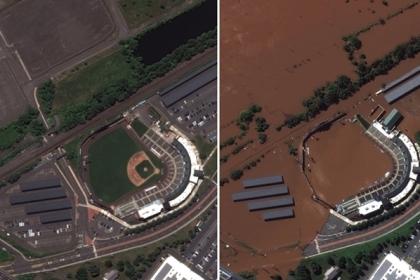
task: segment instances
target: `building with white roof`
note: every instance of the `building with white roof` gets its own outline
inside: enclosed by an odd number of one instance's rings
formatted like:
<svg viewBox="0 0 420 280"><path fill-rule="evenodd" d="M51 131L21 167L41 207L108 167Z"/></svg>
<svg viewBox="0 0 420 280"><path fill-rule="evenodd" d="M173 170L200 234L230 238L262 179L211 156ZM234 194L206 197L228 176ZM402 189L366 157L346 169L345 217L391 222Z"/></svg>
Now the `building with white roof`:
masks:
<svg viewBox="0 0 420 280"><path fill-rule="evenodd" d="M379 264L376 268L373 273L368 279L371 280L398 280L402 279L407 280L416 280L420 279L420 272L415 269L402 259L398 258L397 256L390 252Z"/></svg>
<svg viewBox="0 0 420 280"><path fill-rule="evenodd" d="M168 256L165 260L149 280L204 280L204 278L200 276L183 263L178 260L172 256Z"/></svg>

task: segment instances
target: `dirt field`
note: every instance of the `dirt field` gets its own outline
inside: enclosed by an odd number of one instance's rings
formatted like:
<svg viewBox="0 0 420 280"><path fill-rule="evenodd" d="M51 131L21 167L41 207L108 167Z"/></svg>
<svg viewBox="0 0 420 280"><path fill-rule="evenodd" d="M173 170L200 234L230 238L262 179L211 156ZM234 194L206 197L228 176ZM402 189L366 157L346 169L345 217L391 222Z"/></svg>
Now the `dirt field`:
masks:
<svg viewBox="0 0 420 280"><path fill-rule="evenodd" d="M131 157L127 165L127 173L129 178L132 183L138 187L142 185L148 178L144 178L140 176L135 167L144 161L150 161L146 153L142 152L138 152ZM155 168L153 175L154 174L159 174L159 170ZM147 173L147 170L143 171Z"/></svg>
<svg viewBox="0 0 420 280"><path fill-rule="evenodd" d="M104 40L114 29L114 25L102 1L101 0L87 1L82 0L68 1L40 0L42 1L22 1L6 9L0 13L0 28L9 44L13 44L19 53L30 75L34 77L51 67Z"/></svg>
<svg viewBox="0 0 420 280"><path fill-rule="evenodd" d="M294 269L301 256L301 249L313 239L321 228L329 212L310 198L311 192L301 173L300 168L295 159L289 155L285 142L294 139L293 144L296 148L308 129L323 120L328 119L338 110L348 110L349 119L358 113L367 117L377 102L389 113L394 107L400 110L405 118L399 128L411 137L416 130L420 115L420 105L415 105L415 100L420 100L420 90L390 107L381 96L373 96L374 100L369 99L364 101L364 97L379 90L382 83L388 83L420 64L419 57L404 61L387 75L378 77L349 99L331 107L309 123L304 123L292 130L285 128L277 133L274 128L289 116L303 110L302 100L312 95L313 90L342 74L355 78L354 69L342 48L344 43L340 37L350 34L407 4L411 1L390 2L386 7L379 1L349 1L319 1L302 3L298 1L271 1L257 7L248 2L230 0L221 2L221 142L238 133L239 129L230 122L238 116L239 111L254 102L263 108L261 114L271 126L267 132L268 142L262 146L256 142L258 136L253 123L247 135L236 143L241 144L250 139L255 139L253 144L221 165L221 177L229 177L230 170L242 167L263 153L269 152L258 165L245 173L241 180L265 175L282 174L295 200L295 218L263 223L260 211L249 213L245 203L232 203L231 194L243 189L240 182L231 182L221 188L221 263L236 271L257 269L259 279L269 279L269 275L279 273L285 276L289 269ZM365 154L368 159L364 164L348 170L335 166L342 176L363 173L346 179L346 185L341 184L333 177L327 178L336 189L338 183L344 198L350 193L381 177L390 168L390 160L361 135L361 126L357 123L344 125L342 130L336 125L321 135L318 142L308 142L317 165L338 164L337 160L323 155L317 150L331 145L352 166ZM360 35L366 42L366 53L370 62L373 57L368 48L380 47L378 57L413 35L410 29L405 29L396 39L401 41L377 41L363 38L371 33ZM371 31L387 28L396 30L399 21L407 21L405 26L410 26L416 18L403 14L391 19L385 26L375 26ZM351 155L334 147L339 141L361 150ZM299 248L271 250L299 241ZM381 162L367 174L365 170L377 161ZM233 146L221 150L221 156L231 152ZM250 247L265 255L251 254ZM326 196L333 203L340 197ZM233 249L222 248L225 244L229 244Z"/></svg>
<svg viewBox="0 0 420 280"><path fill-rule="evenodd" d="M392 171L392 162L387 153L383 153L365 136L361 134L364 130L362 126L358 123L352 123L343 121L333 124L328 132L324 132L316 133L313 140L309 140L306 145L309 149L309 157L307 161L310 166L310 172L306 172L319 197L323 200L330 204L335 205L344 199L357 193L368 186L381 179L387 171Z"/></svg>

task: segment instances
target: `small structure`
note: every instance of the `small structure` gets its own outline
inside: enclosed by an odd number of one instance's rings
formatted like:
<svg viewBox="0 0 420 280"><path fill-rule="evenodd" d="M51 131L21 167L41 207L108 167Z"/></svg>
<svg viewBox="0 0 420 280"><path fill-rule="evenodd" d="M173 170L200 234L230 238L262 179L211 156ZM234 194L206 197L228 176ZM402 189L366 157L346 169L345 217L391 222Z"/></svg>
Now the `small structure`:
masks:
<svg viewBox="0 0 420 280"><path fill-rule="evenodd" d="M111 271L104 274L103 280L117 280L119 276L119 272L115 269Z"/></svg>
<svg viewBox="0 0 420 280"><path fill-rule="evenodd" d="M204 171L200 170L194 170L194 176L197 177L202 180L204 179Z"/></svg>
<svg viewBox="0 0 420 280"><path fill-rule="evenodd" d="M392 129L402 116L397 109L393 109L390 113L385 119L383 123L383 125L389 129Z"/></svg>
<svg viewBox="0 0 420 280"><path fill-rule="evenodd" d="M341 273L341 271L339 267L335 266L327 270L325 274L324 275L324 280L336 280L338 278Z"/></svg>
<svg viewBox="0 0 420 280"><path fill-rule="evenodd" d="M138 219L144 220L156 215L160 214L164 208L162 200L158 199L142 207L138 210L137 215Z"/></svg>

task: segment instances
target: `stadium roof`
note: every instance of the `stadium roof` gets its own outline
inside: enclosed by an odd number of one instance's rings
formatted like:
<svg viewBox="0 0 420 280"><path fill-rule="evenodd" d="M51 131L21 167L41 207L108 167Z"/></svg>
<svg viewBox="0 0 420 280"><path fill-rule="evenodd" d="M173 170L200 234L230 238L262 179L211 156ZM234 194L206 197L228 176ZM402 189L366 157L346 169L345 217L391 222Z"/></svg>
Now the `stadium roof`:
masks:
<svg viewBox="0 0 420 280"><path fill-rule="evenodd" d="M273 196L284 195L289 193L288 187L286 186L281 186L283 187L278 187L274 188L259 190L249 191L237 193L232 194L232 197L233 201L237 201L254 199Z"/></svg>
<svg viewBox="0 0 420 280"><path fill-rule="evenodd" d="M384 92L389 90L395 86L408 79L412 76L420 72L420 66L417 67L410 71L398 78L393 81L385 86L382 90Z"/></svg>
<svg viewBox="0 0 420 280"><path fill-rule="evenodd" d="M15 195L10 197L10 204L12 205L26 203L41 201L55 199L68 197L64 188L59 188L57 189L49 190L33 192Z"/></svg>
<svg viewBox="0 0 420 280"><path fill-rule="evenodd" d="M212 65L206 69L205 69L193 77L192 77L187 81L173 89L162 97L163 104L168 107L191 94L207 84L217 79L217 63L209 63Z"/></svg>
<svg viewBox="0 0 420 280"><path fill-rule="evenodd" d="M172 256L168 256L165 260L155 272L149 280L205 280L201 276L196 273L183 263L178 260Z"/></svg>
<svg viewBox="0 0 420 280"><path fill-rule="evenodd" d="M413 90L420 86L420 75L419 75L415 77L402 84L391 91L389 93L385 94L385 98L388 103L391 103L395 101L409 93Z"/></svg>
<svg viewBox="0 0 420 280"><path fill-rule="evenodd" d="M22 192L37 190L42 189L52 188L61 186L61 182L59 178L57 176L56 178L52 178L44 180L38 181L25 182L20 184L19 185Z"/></svg>
<svg viewBox="0 0 420 280"><path fill-rule="evenodd" d="M392 253L388 253L383 259L368 279L371 280L380 280L384 279L391 280L397 280L402 279L411 280L420 279L420 272L415 269L402 259L396 256Z"/></svg>
<svg viewBox="0 0 420 280"><path fill-rule="evenodd" d="M70 211L62 211L60 212L56 212L40 215L40 218L41 224L45 224L50 223L67 221L72 220L71 214Z"/></svg>
<svg viewBox="0 0 420 280"><path fill-rule="evenodd" d="M290 209L285 209L268 212L264 212L263 215L264 220L266 221L280 219L285 218L294 217L294 213L293 209L289 208Z"/></svg>
<svg viewBox="0 0 420 280"><path fill-rule="evenodd" d="M394 108L385 119L383 123L383 125L387 127L388 129L392 129L399 119L402 117L398 110Z"/></svg>
<svg viewBox="0 0 420 280"><path fill-rule="evenodd" d="M248 203L248 210L251 211L273 208L285 206L289 206L294 204L294 201L292 197L287 197L283 198L268 200Z"/></svg>
<svg viewBox="0 0 420 280"><path fill-rule="evenodd" d="M57 200L46 203L44 203L30 204L25 206L25 210L26 214L32 214L60 210L71 209L72 207L71 203L69 199L65 199L67 200Z"/></svg>
<svg viewBox="0 0 420 280"><path fill-rule="evenodd" d="M244 187L245 188L249 188L267 185L278 184L284 183L283 182L283 176L279 175L274 175L276 176L270 176L252 179L244 180L242 183Z"/></svg>

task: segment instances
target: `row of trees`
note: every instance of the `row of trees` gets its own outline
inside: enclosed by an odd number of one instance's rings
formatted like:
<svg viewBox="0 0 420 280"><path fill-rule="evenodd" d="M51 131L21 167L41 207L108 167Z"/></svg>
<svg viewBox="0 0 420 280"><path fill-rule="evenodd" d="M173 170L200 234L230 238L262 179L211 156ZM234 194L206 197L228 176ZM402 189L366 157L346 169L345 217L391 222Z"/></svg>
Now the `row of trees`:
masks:
<svg viewBox="0 0 420 280"><path fill-rule="evenodd" d="M38 136L45 132L45 129L42 123L37 119L39 114L38 110L32 107L28 107L25 112L21 114L17 120L8 124L7 126L0 128L0 152L11 148L13 145L18 143L24 139L25 135L29 132L35 136Z"/></svg>
<svg viewBox="0 0 420 280"><path fill-rule="evenodd" d="M31 171L39 164L40 160L37 161L16 172L11 174L11 175L4 180L2 181L0 181L0 188L5 186L9 183L10 184L17 182L22 175Z"/></svg>
<svg viewBox="0 0 420 280"><path fill-rule="evenodd" d="M52 106L54 99L54 97L56 90L55 84L53 83L51 79L49 79L43 83L38 87L37 94L41 107L43 111L47 116L51 116Z"/></svg>

